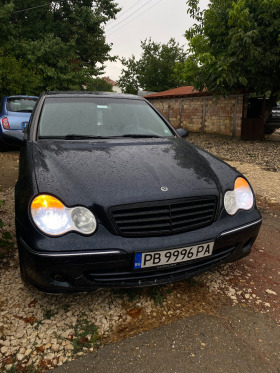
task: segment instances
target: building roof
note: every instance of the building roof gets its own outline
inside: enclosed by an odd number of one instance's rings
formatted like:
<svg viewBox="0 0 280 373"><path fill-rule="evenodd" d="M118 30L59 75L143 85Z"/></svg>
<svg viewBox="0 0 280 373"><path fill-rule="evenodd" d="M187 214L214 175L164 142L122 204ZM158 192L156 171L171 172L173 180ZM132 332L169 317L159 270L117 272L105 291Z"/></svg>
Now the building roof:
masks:
<svg viewBox="0 0 280 373"><path fill-rule="evenodd" d="M180 97L196 96L207 95L212 95L205 89L201 92L195 90L193 86L182 86L184 87L180 87L165 91L156 93L154 94L144 96L144 97L150 99L157 98L161 98Z"/></svg>
<svg viewBox="0 0 280 373"><path fill-rule="evenodd" d="M96 91L50 91L42 93L42 96L55 97L107 97L117 99L128 99L139 100L143 100L143 98L139 96L130 94L126 94L110 92Z"/></svg>
<svg viewBox="0 0 280 373"><path fill-rule="evenodd" d="M107 82L109 84L113 86L117 86L118 84L114 81L108 77L103 77L103 80Z"/></svg>

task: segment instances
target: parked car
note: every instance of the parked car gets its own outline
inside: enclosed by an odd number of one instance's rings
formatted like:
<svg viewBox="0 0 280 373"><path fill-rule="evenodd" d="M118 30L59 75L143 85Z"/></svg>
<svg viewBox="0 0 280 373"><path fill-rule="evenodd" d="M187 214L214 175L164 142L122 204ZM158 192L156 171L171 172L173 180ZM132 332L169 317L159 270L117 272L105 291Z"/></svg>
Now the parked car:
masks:
<svg viewBox="0 0 280 373"><path fill-rule="evenodd" d="M276 103L272 110L271 114L265 124L265 134L271 134L275 132L275 130L280 128L280 103Z"/></svg>
<svg viewBox="0 0 280 373"><path fill-rule="evenodd" d="M11 131L4 134L5 142L21 146L19 176L15 190L16 231L22 277L43 291L54 292L88 291L96 287L140 287L167 283L184 279L204 272L222 263L235 261L249 254L260 228L262 219L257 207L252 189L247 179L236 170L204 150L188 142L183 138L189 133L184 129L175 130L151 104L139 96L105 93L49 93L40 96L26 133Z"/></svg>
<svg viewBox="0 0 280 373"><path fill-rule="evenodd" d="M35 105L36 101L38 97L30 96L7 96L2 99L0 106L0 151L4 151L7 150L7 146L2 140L2 136L4 132L9 131L22 131L26 126L29 120L32 111Z"/></svg>

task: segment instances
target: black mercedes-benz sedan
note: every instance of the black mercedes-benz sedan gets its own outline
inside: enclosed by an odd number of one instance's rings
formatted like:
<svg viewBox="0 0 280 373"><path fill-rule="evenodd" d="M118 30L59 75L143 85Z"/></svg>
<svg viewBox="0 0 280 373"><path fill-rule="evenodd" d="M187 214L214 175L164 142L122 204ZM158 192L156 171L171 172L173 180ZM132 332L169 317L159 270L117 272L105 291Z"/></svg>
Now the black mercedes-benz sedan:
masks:
<svg viewBox="0 0 280 373"><path fill-rule="evenodd" d="M21 146L19 176L15 190L16 229L21 273L23 278L45 292L62 292L87 291L97 287L140 287L167 283L184 279L201 273L223 263L235 261L249 254L260 228L262 220L249 182L236 170L202 149L187 142L184 138L188 133L183 129L175 130L148 101L136 96L104 93L60 92L49 92L40 96L24 133L4 134L5 142Z"/></svg>

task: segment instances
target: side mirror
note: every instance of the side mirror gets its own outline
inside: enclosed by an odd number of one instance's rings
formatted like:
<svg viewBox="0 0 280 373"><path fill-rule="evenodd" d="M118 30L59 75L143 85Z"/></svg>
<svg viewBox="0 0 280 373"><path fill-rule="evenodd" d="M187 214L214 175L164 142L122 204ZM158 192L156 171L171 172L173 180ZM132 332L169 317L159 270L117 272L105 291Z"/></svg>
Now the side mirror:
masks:
<svg viewBox="0 0 280 373"><path fill-rule="evenodd" d="M177 133L180 137L184 138L188 136L189 135L189 131L183 128L179 128L178 130L177 128Z"/></svg>
<svg viewBox="0 0 280 373"><path fill-rule="evenodd" d="M24 133L19 131L7 131L2 134L2 139L6 144L15 146L19 147L24 145L26 140Z"/></svg>

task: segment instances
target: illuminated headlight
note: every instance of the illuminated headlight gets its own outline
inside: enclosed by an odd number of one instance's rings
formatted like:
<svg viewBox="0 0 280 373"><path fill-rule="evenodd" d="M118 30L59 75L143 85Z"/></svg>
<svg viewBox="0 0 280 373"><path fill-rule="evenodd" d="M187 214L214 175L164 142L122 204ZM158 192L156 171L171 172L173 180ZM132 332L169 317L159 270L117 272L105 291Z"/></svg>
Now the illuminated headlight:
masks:
<svg viewBox="0 0 280 373"><path fill-rule="evenodd" d="M71 231L76 231L88 235L93 233L96 229L97 225L95 217L87 208L78 206L78 207L69 208L56 198L49 195L40 195L35 197L31 204L31 216L36 226L44 233L55 236L61 235Z"/></svg>
<svg viewBox="0 0 280 373"><path fill-rule="evenodd" d="M228 214L233 215L239 210L249 210L253 207L254 199L252 191L247 181L240 177L236 179L233 191L226 191L224 198L224 205L226 210Z"/></svg>

